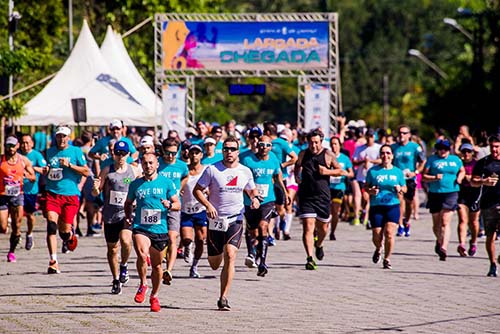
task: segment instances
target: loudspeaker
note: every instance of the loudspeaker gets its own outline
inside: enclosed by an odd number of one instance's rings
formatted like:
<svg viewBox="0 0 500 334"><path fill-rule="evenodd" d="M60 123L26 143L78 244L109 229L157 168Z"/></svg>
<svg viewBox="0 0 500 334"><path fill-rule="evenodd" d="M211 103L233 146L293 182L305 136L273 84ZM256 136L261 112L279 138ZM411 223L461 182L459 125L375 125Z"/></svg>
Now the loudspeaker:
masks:
<svg viewBox="0 0 500 334"><path fill-rule="evenodd" d="M86 99L84 98L74 98L76 99L71 99L73 114L74 122L76 123L85 122L87 121L86 108Z"/></svg>
<svg viewBox="0 0 500 334"><path fill-rule="evenodd" d="M7 75L3 75L1 76L0 77L0 96L5 96L9 94L9 76Z"/></svg>

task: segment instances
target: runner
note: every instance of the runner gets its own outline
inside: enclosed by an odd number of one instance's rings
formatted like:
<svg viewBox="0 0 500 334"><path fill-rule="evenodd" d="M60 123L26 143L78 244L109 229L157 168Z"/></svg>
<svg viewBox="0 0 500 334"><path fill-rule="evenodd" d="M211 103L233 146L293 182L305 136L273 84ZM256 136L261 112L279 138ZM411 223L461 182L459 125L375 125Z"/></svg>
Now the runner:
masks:
<svg viewBox="0 0 500 334"><path fill-rule="evenodd" d="M82 176L87 177L89 174L89 169L86 164L85 156L79 147L69 145L71 130L68 126L59 126L56 131L56 145L47 150L47 157L48 165L44 169L44 173L47 177L46 189L47 195L47 201L46 205L47 215L47 245L50 258L48 270L48 274L56 274L60 273L57 256L57 243L56 234L58 230L60 236L63 241L63 246L71 251L75 250L77 246L77 240L73 226L74 219L79 209L79 199L81 192L78 186L81 180Z"/></svg>
<svg viewBox="0 0 500 334"><path fill-rule="evenodd" d="M131 226L125 223L125 216L124 205L128 190L131 182L141 175L138 169L126 162L130 151L128 145L125 141L119 141L114 144L113 153L114 163L104 168L99 176L93 182L92 196L98 197L102 192L104 202L102 211L103 217L105 238L107 245L107 259L113 277L111 294L121 294L123 285L127 283L129 279L128 268L128 261L132 247L132 237ZM119 250L121 256L120 265L118 259L118 254Z"/></svg>
<svg viewBox="0 0 500 334"><path fill-rule="evenodd" d="M207 246L208 254L208 262L213 270L217 270L224 259L221 277L220 295L217 304L219 310L230 311L230 306L227 299L234 275L236 255L241 243L241 238L243 231L243 215L244 211L243 192L250 196L252 202L251 209L259 208L260 203L257 197L257 190L250 170L238 162L239 142L237 138L230 136L223 141L223 160L207 167L203 173L194 189L193 194L200 203L206 207L209 222ZM208 188L210 195L210 202L205 196L203 191Z"/></svg>
<svg viewBox="0 0 500 334"><path fill-rule="evenodd" d="M152 290L150 296L151 312L159 312L161 307L158 297L160 286L160 281L163 271L162 266L163 252L169 242L167 217L168 211L180 211L180 204L175 187L171 181L157 172L159 164L156 155L151 153L146 153L143 157L141 162L143 171L143 177L136 179L130 184L125 205L125 222L132 225L134 247L137 255L136 265L140 280L140 284L134 299L138 303L143 303L148 289L147 280L147 257L150 256L152 272L151 271ZM134 211L133 204L136 200L136 206ZM133 210L136 216L132 215Z"/></svg>
<svg viewBox="0 0 500 334"><path fill-rule="evenodd" d="M35 172L29 159L17 152L19 145L18 139L12 135L6 138L5 143L5 154L1 156L0 165L0 202L0 230L6 234L9 215L11 219L11 230L9 251L7 257L7 262L16 262L15 250L21 238L21 225L23 214L24 199L23 188L24 177L33 182L36 180Z"/></svg>

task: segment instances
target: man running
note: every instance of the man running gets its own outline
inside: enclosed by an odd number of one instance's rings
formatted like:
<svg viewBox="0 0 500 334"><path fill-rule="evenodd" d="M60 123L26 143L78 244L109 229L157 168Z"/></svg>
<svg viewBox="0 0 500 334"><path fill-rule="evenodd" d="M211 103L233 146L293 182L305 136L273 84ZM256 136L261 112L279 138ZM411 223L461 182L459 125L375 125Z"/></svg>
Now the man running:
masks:
<svg viewBox="0 0 500 334"><path fill-rule="evenodd" d="M16 262L15 250L21 238L21 232L20 228L23 215L24 198L23 191L24 175L31 181L35 181L36 177L31 163L28 158L18 153L19 144L18 139L12 135L6 138L5 145L5 154L1 156L0 165L0 229L4 234L7 230L7 226L9 213L11 217L11 230L9 251L7 257L7 262Z"/></svg>
<svg viewBox="0 0 500 334"><path fill-rule="evenodd" d="M179 211L180 203L175 187L171 181L157 172L159 163L155 154L145 153L141 162L144 176L135 180L130 184L125 205L125 222L132 225L134 247L137 255L136 267L141 281L134 299L136 303L143 303L148 289L147 280L147 257L150 256L152 272L151 271L152 290L150 296L151 312L159 312L161 307L158 297L160 282L163 272L162 266L163 252L167 246L169 239L168 232L167 215L169 211ZM133 205L136 200L135 212ZM131 215L134 210L135 216Z"/></svg>
<svg viewBox="0 0 500 334"><path fill-rule="evenodd" d="M208 254L208 262L213 270L217 270L224 259L221 277L220 297L217 304L219 310L229 311L230 307L227 298L232 281L234 277L236 255L241 243L241 238L243 231L243 215L244 211L243 192L247 193L251 200L251 209L259 209L260 203L257 197L258 193L250 170L238 162L239 142L237 138L230 136L223 141L223 160L207 167L203 173L193 191L194 195L198 201L206 207L209 222L207 246ZM210 202L205 196L203 191L208 188L210 195Z"/></svg>

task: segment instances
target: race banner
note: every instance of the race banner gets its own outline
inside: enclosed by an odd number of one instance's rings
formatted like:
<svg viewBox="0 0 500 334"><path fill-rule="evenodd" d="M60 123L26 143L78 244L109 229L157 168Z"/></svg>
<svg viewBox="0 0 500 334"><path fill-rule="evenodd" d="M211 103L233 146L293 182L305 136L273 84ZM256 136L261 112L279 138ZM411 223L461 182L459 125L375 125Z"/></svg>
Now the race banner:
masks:
<svg viewBox="0 0 500 334"><path fill-rule="evenodd" d="M163 21L162 26L162 60L163 68L167 70L203 69L208 70L316 70L328 68L329 40L329 23L320 21L312 22L241 22Z"/></svg>
<svg viewBox="0 0 500 334"><path fill-rule="evenodd" d="M308 131L321 127L326 139L330 134L330 116L329 118L330 108L329 85L319 84L305 85L305 103L304 126L304 131Z"/></svg>
<svg viewBox="0 0 500 334"><path fill-rule="evenodd" d="M182 85L166 84L162 90L163 109L162 116L162 138L167 138L168 130L172 129L177 131L180 137L184 138L186 127L186 122L185 118L186 110L186 96L187 94L186 87Z"/></svg>

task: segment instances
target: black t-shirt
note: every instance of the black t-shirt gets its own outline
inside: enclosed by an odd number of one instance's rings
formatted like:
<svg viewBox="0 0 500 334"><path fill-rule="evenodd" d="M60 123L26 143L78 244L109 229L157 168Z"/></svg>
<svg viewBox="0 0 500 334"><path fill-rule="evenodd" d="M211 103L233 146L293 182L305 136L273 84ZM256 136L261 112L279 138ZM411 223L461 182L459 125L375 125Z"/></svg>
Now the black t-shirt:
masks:
<svg viewBox="0 0 500 334"><path fill-rule="evenodd" d="M475 176L480 176L484 178L491 176L493 174L500 175L500 160L493 160L490 154L477 162L473 170L472 175ZM496 205L500 205L500 180L494 187L488 186L482 186L482 193L480 205L481 209L486 209Z"/></svg>

